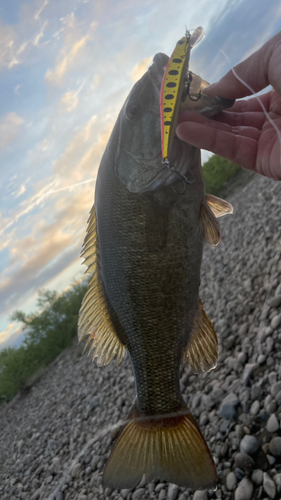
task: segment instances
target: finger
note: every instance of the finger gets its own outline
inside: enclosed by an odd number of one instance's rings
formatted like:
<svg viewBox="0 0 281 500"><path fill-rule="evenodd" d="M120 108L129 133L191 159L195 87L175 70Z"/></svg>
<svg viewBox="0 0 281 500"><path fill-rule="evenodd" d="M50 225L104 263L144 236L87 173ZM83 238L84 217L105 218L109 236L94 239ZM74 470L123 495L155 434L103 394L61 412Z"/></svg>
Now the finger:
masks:
<svg viewBox="0 0 281 500"><path fill-rule="evenodd" d="M274 70L274 63L280 61L281 39L281 32L279 32L257 51L244 61L240 63L231 70L218 82L205 89L204 93L211 96L217 95L223 98L230 99L238 99L252 94L258 92L270 84L276 89L279 94L281 90L280 78L276 78L278 73Z"/></svg>
<svg viewBox="0 0 281 500"><path fill-rule="evenodd" d="M176 127L177 136L182 140L198 148L208 150L225 158L247 169L255 170L256 157L257 153L257 140L254 138L232 133L230 127L224 124L222 128L211 126L205 123L185 122Z"/></svg>
<svg viewBox="0 0 281 500"><path fill-rule="evenodd" d="M261 103L262 103L266 110L269 111L270 103L270 99L272 92L273 91L270 91L257 97L249 98L251 99L237 100L235 103L231 108L229 108L230 111L241 112L259 112L262 108Z"/></svg>
<svg viewBox="0 0 281 500"><path fill-rule="evenodd" d="M229 112L224 111L215 117L215 121L227 124L236 127L240 126L249 127L253 127L260 130L266 120L265 114L262 112L255 112L241 113Z"/></svg>
<svg viewBox="0 0 281 500"><path fill-rule="evenodd" d="M238 128L236 132L233 127L240 127L252 127L256 130L259 135L260 130L266 119L264 113L233 113L229 111L224 111L219 114L212 120L205 117L193 111L181 111L178 120L178 124L186 122L198 123L225 130L231 133L237 133L239 132ZM225 128L223 128L223 124L225 124ZM232 129L229 128L230 125Z"/></svg>

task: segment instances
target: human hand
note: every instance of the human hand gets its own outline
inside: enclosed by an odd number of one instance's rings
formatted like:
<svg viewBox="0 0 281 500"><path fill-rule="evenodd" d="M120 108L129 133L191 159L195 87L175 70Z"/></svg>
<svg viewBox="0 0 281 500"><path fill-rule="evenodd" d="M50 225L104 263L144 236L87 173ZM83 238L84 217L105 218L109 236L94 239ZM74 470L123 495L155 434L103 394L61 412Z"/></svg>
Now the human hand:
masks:
<svg viewBox="0 0 281 500"><path fill-rule="evenodd" d="M260 49L244 61L228 72L219 82L203 90L205 94L230 99L238 99L252 94L251 88L255 93L272 84L273 89L259 97L255 97L247 100L237 101L232 108L221 113L213 119L206 118L194 112L181 111L179 117L179 124L177 128L177 134L180 139L200 148L209 150L226 158L246 168L277 180L281 180L281 31ZM260 101L266 112L262 109Z"/></svg>

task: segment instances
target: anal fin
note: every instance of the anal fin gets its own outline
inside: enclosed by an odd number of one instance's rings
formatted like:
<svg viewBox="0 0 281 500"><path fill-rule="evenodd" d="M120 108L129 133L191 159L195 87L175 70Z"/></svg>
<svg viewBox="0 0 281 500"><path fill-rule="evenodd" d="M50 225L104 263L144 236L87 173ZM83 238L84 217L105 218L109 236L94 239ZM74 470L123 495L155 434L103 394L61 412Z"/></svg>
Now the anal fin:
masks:
<svg viewBox="0 0 281 500"><path fill-rule="evenodd" d="M210 194L206 194L205 197L205 201L215 216L217 218L221 217L227 214L232 214L233 212L233 206L228 202L215 196Z"/></svg>
<svg viewBox="0 0 281 500"><path fill-rule="evenodd" d="M221 233L219 224L216 218L211 210L206 203L202 203L200 207L200 224L204 237L205 242L211 246L216 246L220 243L221 239Z"/></svg>
<svg viewBox="0 0 281 500"><path fill-rule="evenodd" d="M210 320L203 308L203 304L202 300L199 300L198 308L196 316L195 316L193 328L190 339L182 354L182 361L184 362L188 360L190 366L193 371L198 373L211 370L216 367L218 358L218 341L216 333Z"/></svg>

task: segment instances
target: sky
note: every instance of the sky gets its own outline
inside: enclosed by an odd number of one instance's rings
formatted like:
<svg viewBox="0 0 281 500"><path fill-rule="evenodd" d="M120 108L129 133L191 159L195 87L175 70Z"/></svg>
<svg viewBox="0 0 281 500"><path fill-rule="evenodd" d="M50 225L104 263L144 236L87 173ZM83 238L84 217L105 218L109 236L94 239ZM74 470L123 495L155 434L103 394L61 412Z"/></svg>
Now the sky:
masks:
<svg viewBox="0 0 281 500"><path fill-rule="evenodd" d="M85 233L88 213L94 201L95 181L100 160L116 118L128 93L136 80L145 72L156 52L163 52L170 56L176 43L185 33L185 27L191 30L203 25L205 33L203 40L192 50L190 69L211 83L215 82L234 65L247 57L281 29L281 0L198 0L194 2L184 0L142 0L0 0L0 259L0 349L10 345L19 345L22 338L20 325L9 320L12 311L19 310L29 313L34 311L38 289L45 288L62 292L74 280L81 279L85 270L79 256Z"/></svg>

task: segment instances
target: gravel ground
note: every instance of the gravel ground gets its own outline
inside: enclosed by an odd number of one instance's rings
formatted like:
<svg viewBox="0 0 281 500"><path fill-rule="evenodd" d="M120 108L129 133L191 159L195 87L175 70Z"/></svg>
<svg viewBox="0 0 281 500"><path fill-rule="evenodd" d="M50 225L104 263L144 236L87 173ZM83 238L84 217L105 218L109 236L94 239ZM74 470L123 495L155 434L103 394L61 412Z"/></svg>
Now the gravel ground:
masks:
<svg viewBox="0 0 281 500"><path fill-rule="evenodd" d="M0 409L0 499L92 500L110 498L133 500L144 498L179 500L233 499L238 500L281 498L281 350L281 184L258 176L228 200L234 204L235 214L221 219L223 239L218 248L205 248L202 271L201 292L205 308L213 322L219 338L220 354L218 367L209 373L197 376L190 374L187 365L182 369L181 378L182 391L209 444L217 466L219 480L217 492L199 491L195 493L175 485L156 482L147 485L141 484L134 490L111 491L102 489L101 476L104 465L119 429L118 422L127 416L134 398L134 379L128 358L117 369L114 363L105 368L97 368L86 355L81 356L81 347L73 346L62 353L43 373L27 394L18 397Z"/></svg>

